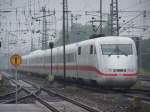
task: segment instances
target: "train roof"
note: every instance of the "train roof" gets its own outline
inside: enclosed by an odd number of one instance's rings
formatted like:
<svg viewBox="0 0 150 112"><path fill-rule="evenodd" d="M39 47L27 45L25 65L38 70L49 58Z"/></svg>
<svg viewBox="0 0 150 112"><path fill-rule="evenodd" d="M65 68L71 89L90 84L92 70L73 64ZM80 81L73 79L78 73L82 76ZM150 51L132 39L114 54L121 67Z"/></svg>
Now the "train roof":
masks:
<svg viewBox="0 0 150 112"><path fill-rule="evenodd" d="M105 37L101 37L87 40L71 44L65 45L69 48L70 52L74 47L82 45L86 45L93 44L97 42L105 44L109 44L113 43L117 41L117 43L126 44L130 43L134 43L134 42L131 38L127 37L115 36L109 36ZM48 50L37 50L28 54L28 55L23 56L23 58L27 58L31 57L40 56L44 54L46 56L47 54L47 57L50 53L50 49L46 49ZM61 54L63 47L64 46L60 46L60 47L53 48L53 52L54 55L56 51L57 50L54 50L55 49L60 50L59 54L60 52Z"/></svg>
<svg viewBox="0 0 150 112"><path fill-rule="evenodd" d="M111 43L115 42L122 43L123 44L124 42L124 44L129 43L134 43L134 42L131 38L127 37L115 36L110 36L106 37L102 37L97 40L94 41L99 41L103 43Z"/></svg>
<svg viewBox="0 0 150 112"><path fill-rule="evenodd" d="M40 50L36 50L36 51L31 52L27 55L25 55L22 57L23 59L28 58L32 56L42 55L40 54L44 51Z"/></svg>
<svg viewBox="0 0 150 112"><path fill-rule="evenodd" d="M117 43L123 43L121 44L125 43L124 44L130 43L134 43L134 42L131 38L127 37L117 36L108 36L106 37L101 37L87 40L76 43L73 44L81 45L85 45L95 43L97 42L102 43L106 43L104 44L108 43L106 44L116 43L117 40Z"/></svg>

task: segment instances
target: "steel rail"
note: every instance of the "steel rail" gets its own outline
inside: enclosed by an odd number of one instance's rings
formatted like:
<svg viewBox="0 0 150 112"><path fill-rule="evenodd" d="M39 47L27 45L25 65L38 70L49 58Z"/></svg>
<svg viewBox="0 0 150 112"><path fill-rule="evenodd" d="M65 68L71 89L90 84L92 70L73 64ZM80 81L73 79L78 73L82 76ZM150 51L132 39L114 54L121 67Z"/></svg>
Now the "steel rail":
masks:
<svg viewBox="0 0 150 112"><path fill-rule="evenodd" d="M93 112L99 112L99 111L93 108L89 107L89 106L82 103L76 101L63 95L57 93L51 90L50 90L43 88L42 89L42 90L47 92L48 93L54 94L54 95L59 97L66 101L67 101L80 107L88 111Z"/></svg>
<svg viewBox="0 0 150 112"><path fill-rule="evenodd" d="M53 112L61 112L59 111L54 107L47 102L42 99L38 96L36 94L40 91L42 90L39 90L35 93L30 93L32 94L32 98L33 97L46 107ZM24 90L30 92L30 91L25 88L24 89Z"/></svg>
<svg viewBox="0 0 150 112"><path fill-rule="evenodd" d="M9 97L13 95L15 95L16 91L14 91L9 93L8 93L4 95L2 95L0 96L0 100L2 100ZM18 91L19 92L23 89L21 88L19 88Z"/></svg>
<svg viewBox="0 0 150 112"><path fill-rule="evenodd" d="M54 107L42 99L35 94L38 94L41 90L41 89L35 85L34 85L30 83L30 86L31 84L34 88L39 89L35 92L34 93L24 87L21 88L26 92L29 93L29 94L25 96L18 99L18 101L20 101L30 97L35 98L37 100L46 107L53 112L61 112L59 111ZM12 99L12 100L5 102L4 103L4 104L13 103L17 100L16 99ZM18 83L15 82L15 83L18 87Z"/></svg>
<svg viewBox="0 0 150 112"><path fill-rule="evenodd" d="M41 91L46 91L44 92L50 93L61 98L62 99L73 104L86 110L90 112L99 112L99 110L89 107L89 106L82 103L74 100L63 95L57 93L51 90L47 89L43 87L40 87ZM28 83L36 87L38 86L33 83L29 81L25 81Z"/></svg>
<svg viewBox="0 0 150 112"><path fill-rule="evenodd" d="M26 95L22 97L17 99L17 101L20 101L30 97L34 97L33 96L32 94L27 94L29 95ZM12 99L5 102L2 102L2 104L9 104L17 102L16 101L16 99Z"/></svg>

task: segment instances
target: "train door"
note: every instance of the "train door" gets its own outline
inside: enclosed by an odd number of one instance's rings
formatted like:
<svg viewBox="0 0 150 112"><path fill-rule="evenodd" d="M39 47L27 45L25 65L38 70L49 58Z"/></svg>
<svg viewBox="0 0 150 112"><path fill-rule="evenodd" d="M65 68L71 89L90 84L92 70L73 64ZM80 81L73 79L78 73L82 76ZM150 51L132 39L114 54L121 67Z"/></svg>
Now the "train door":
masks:
<svg viewBox="0 0 150 112"><path fill-rule="evenodd" d="M95 53L94 51L95 47L93 43L89 44L87 48L88 48L88 53L87 54L88 58L87 56L88 60L87 59L88 62L88 66L93 67L97 67L95 65L97 61L94 60L96 60ZM88 74L88 78L91 79L92 79L95 73L93 71L89 71Z"/></svg>
<svg viewBox="0 0 150 112"><path fill-rule="evenodd" d="M79 76L80 72L79 74L80 71L79 70L79 65L81 64L80 60L81 62L81 54L82 48L79 44L77 47L76 58L76 77L78 80Z"/></svg>
<svg viewBox="0 0 150 112"><path fill-rule="evenodd" d="M82 46L84 45L80 46L78 46L77 49L77 78L81 79L85 79L87 74L87 72L85 68L88 63L87 52L88 52L87 47L87 45Z"/></svg>

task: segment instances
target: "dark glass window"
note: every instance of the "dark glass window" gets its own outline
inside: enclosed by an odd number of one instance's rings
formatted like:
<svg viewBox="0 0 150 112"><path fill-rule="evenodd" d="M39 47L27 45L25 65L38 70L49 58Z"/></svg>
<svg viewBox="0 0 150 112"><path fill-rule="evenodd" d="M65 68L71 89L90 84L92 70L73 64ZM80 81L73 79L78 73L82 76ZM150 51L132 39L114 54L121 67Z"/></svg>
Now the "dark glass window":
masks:
<svg viewBox="0 0 150 112"><path fill-rule="evenodd" d="M91 45L90 48L90 54L93 54L93 45Z"/></svg>
<svg viewBox="0 0 150 112"><path fill-rule="evenodd" d="M133 53L132 49L132 45L130 44L102 44L101 46L102 50L102 54L105 55L132 55Z"/></svg>
<svg viewBox="0 0 150 112"><path fill-rule="evenodd" d="M81 47L78 47L78 55L81 55Z"/></svg>

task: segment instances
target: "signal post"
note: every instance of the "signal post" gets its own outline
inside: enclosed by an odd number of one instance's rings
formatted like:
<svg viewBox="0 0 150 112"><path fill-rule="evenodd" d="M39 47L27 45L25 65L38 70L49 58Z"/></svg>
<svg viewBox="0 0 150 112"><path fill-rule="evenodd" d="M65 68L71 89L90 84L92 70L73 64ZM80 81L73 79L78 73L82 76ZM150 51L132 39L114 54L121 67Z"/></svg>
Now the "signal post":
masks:
<svg viewBox="0 0 150 112"><path fill-rule="evenodd" d="M22 59L20 55L19 54L15 54L10 57L10 62L15 68L15 79L17 83L18 81L17 69L20 65L21 63L22 65ZM16 84L16 103L17 105L17 101L18 97L17 99L18 94L17 90L18 92L18 88Z"/></svg>

